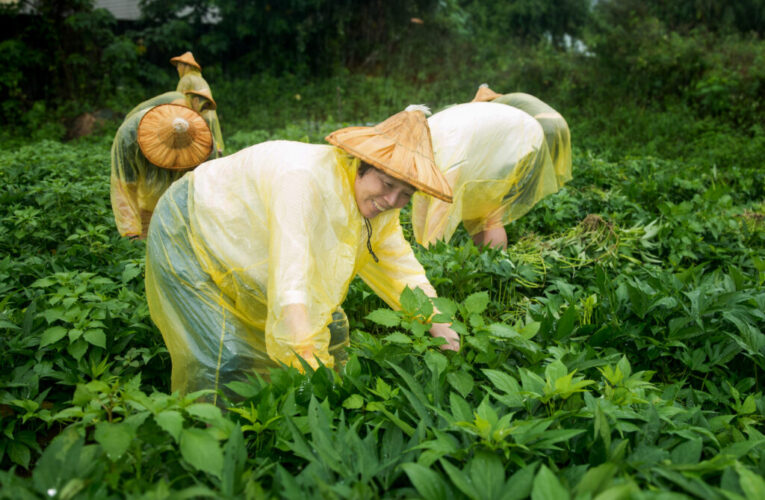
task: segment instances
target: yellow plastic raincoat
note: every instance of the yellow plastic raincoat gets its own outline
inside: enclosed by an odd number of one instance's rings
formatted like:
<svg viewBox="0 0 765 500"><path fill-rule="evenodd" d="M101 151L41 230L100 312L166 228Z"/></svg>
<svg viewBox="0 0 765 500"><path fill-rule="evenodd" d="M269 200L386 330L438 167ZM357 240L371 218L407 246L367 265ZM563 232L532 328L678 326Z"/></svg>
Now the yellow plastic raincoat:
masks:
<svg viewBox="0 0 765 500"><path fill-rule="evenodd" d="M177 85L176 91L182 93L189 90L207 90L212 95L209 85L202 76L200 71L196 68L184 63L185 68L183 76L181 76ZM206 109L200 112L200 113L208 124L212 133L215 146L216 157L222 156L224 145L221 129L216 110Z"/></svg>
<svg viewBox="0 0 765 500"><path fill-rule="evenodd" d="M187 105L186 97L178 92L167 92L139 104L130 111L119 128L112 143L111 156L110 196L117 229L122 236L141 236L145 237L154 208L159 198L170 185L185 174L189 170L172 170L161 168L148 161L141 151L136 139L138 126L143 116L155 106L172 103Z"/></svg>
<svg viewBox="0 0 765 500"><path fill-rule="evenodd" d="M426 247L440 239L448 241L461 221L470 235L509 223L521 217L543 197L558 191L559 187L547 146L542 126L527 113L506 105L483 102L476 102L452 106L428 118L436 163L452 186L454 203L450 204L416 193L412 200L412 223L416 241Z"/></svg>
<svg viewBox="0 0 765 500"><path fill-rule="evenodd" d="M509 105L524 111L535 118L542 126L545 133L547 143L556 173L558 183L561 187L572 179L572 154L570 130L566 121L561 114L544 102L536 97L525 93L510 93L493 100L492 102Z"/></svg>
<svg viewBox="0 0 765 500"><path fill-rule="evenodd" d="M351 280L357 273L391 307L400 308L399 297L405 286L419 287L432 296L436 295L400 228L398 210L385 211L371 220L371 245L380 262L375 262L367 249L367 232L356 204L353 187L359 161L336 147L285 141L269 141L242 150L233 155L204 163L171 187L159 201L149 231L146 262L146 293L152 319L161 331L172 359L172 389L185 393L201 389L221 389L231 380L242 379L251 371L265 373L280 362L298 367L296 352L311 352L327 366L334 366L336 349L347 343L347 337L334 339L329 325L345 297ZM302 304L307 308L310 327L304 332L291 331L284 308L292 304Z"/></svg>

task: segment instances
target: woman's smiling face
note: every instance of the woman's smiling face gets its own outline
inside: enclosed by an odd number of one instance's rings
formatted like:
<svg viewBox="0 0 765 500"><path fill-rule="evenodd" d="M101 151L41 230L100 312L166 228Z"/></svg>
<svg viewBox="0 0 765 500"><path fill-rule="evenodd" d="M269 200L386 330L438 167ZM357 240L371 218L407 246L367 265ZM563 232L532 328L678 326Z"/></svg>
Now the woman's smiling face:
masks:
<svg viewBox="0 0 765 500"><path fill-rule="evenodd" d="M357 206L362 216L370 219L387 210L403 208L410 200L416 189L405 182L388 175L374 167L370 167L356 176L354 187Z"/></svg>

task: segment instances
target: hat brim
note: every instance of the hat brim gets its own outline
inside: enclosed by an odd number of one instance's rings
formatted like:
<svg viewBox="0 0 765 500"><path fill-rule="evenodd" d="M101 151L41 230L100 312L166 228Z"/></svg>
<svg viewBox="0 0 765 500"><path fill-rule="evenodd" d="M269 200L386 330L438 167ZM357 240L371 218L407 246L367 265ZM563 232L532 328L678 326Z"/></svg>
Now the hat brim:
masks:
<svg viewBox="0 0 765 500"><path fill-rule="evenodd" d="M207 159L212 151L213 145L212 134L207 124L200 114L188 107L175 104L164 104L155 107L144 114L139 123L137 131L137 141L140 149L147 160L158 167L171 170L186 170L195 167ZM177 118L181 118L186 121L188 128L181 141L176 140L178 136L173 129L173 121Z"/></svg>
<svg viewBox="0 0 765 500"><path fill-rule="evenodd" d="M369 127L348 127L335 132L324 139L329 143L339 148L371 165L387 174L412 186L417 190L449 203L453 202L451 194L441 192L415 178L406 175L390 167L376 158L344 142L337 139L336 132L352 133L357 132L363 133L371 129ZM374 134L369 134L371 138Z"/></svg>

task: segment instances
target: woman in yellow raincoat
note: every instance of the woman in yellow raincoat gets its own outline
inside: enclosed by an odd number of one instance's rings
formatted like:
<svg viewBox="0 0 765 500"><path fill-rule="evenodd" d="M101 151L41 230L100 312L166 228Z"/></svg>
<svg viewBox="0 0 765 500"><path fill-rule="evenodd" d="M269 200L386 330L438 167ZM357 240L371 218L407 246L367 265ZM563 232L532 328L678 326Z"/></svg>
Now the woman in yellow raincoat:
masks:
<svg viewBox="0 0 765 500"><path fill-rule="evenodd" d="M572 179L572 154L570 130L564 117L556 110L535 96L520 92L505 94L499 94L490 89L487 84L481 84L472 102L493 102L508 105L521 110L535 118L543 128L559 186L563 185Z"/></svg>
<svg viewBox="0 0 765 500"><path fill-rule="evenodd" d="M540 122L524 111L507 105L482 102L486 88L480 88L477 101L451 107L434 115L429 119L436 162L453 189L454 202L449 204L415 195L412 208L412 225L416 241L426 247L439 240L449 241L461 221L477 245L489 245L501 248L507 247L507 235L503 227L524 215L542 198L559 190L565 180L570 179L570 143L568 143L568 175L565 168L557 174L544 129ZM561 165L566 163L565 153L556 157ZM560 146L556 151L562 152L566 147Z"/></svg>
<svg viewBox="0 0 765 500"><path fill-rule="evenodd" d="M208 158L214 149L209 127L195 110L189 109L192 104L199 111L210 105L206 99L190 94L184 95L177 92L167 92L139 104L129 112L115 135L111 150L110 198L117 228L121 235L132 238L146 238L151 216L158 199L169 185L181 177L192 168ZM148 152L149 143L140 144L139 137L142 133L156 137L163 133L171 143L167 151L155 148ZM180 122L175 124L183 129L177 131L172 122L177 119L183 121L188 125L185 129ZM183 151L187 151L178 164L176 156Z"/></svg>
<svg viewBox="0 0 765 500"><path fill-rule="evenodd" d="M190 51L188 51L179 56L171 58L170 61L176 68L179 76L179 81L176 88L177 92L185 93L188 91L194 91L203 92L209 95L209 98L212 102L212 95L210 87L206 80L202 77L201 68ZM209 125L216 144L216 157L222 156L224 145L219 121L217 115L216 107L214 106L200 112Z"/></svg>
<svg viewBox="0 0 765 500"><path fill-rule="evenodd" d="M271 140L204 164L173 185L159 201L149 232L146 262L146 291L151 317L160 330L172 358L172 389L185 393L201 389L225 389L225 384L254 372L264 374L281 363L301 367L298 357L317 367L317 359L330 368L336 364L335 356L348 343L347 328L329 328L345 322L341 306L353 277L357 274L394 309L400 307L399 296L405 287L419 287L432 297L436 295L403 235L399 222L399 209L406 205L416 189L448 202L452 192L433 162L430 137L425 116L417 107L410 107L374 127L352 127L336 131L326 138L333 146ZM459 338L447 324L435 324L430 334L447 339L446 349L459 349Z"/></svg>

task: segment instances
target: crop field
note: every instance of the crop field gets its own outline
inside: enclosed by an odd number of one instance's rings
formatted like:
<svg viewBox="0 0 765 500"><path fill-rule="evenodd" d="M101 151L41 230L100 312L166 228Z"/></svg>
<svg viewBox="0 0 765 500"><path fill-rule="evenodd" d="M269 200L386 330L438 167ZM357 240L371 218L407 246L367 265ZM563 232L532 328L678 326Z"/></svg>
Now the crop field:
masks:
<svg viewBox="0 0 765 500"><path fill-rule="evenodd" d="M439 351L424 325L434 306L419 290L405 290L400 311L389 310L361 281L354 281L343 306L352 324L350 358L342 370L274 370L268 382L255 378L228 386L242 398L225 409L196 401L200 394L170 395L170 359L146 306L143 277L145 244L118 237L109 203L109 135L69 142L27 140L0 153L0 498L25 499L307 498L547 499L764 499L765 488L765 169L738 165L733 154L710 167L690 161L645 156L611 157L574 147L574 180L509 228L510 246L506 252L477 249L461 229L449 244L414 249L440 295L435 304L463 337L460 353ZM337 124L321 123L304 136L305 127L234 133L226 142L232 150L262 140L280 138L317 142ZM409 230L407 209L401 213L405 231Z"/></svg>

